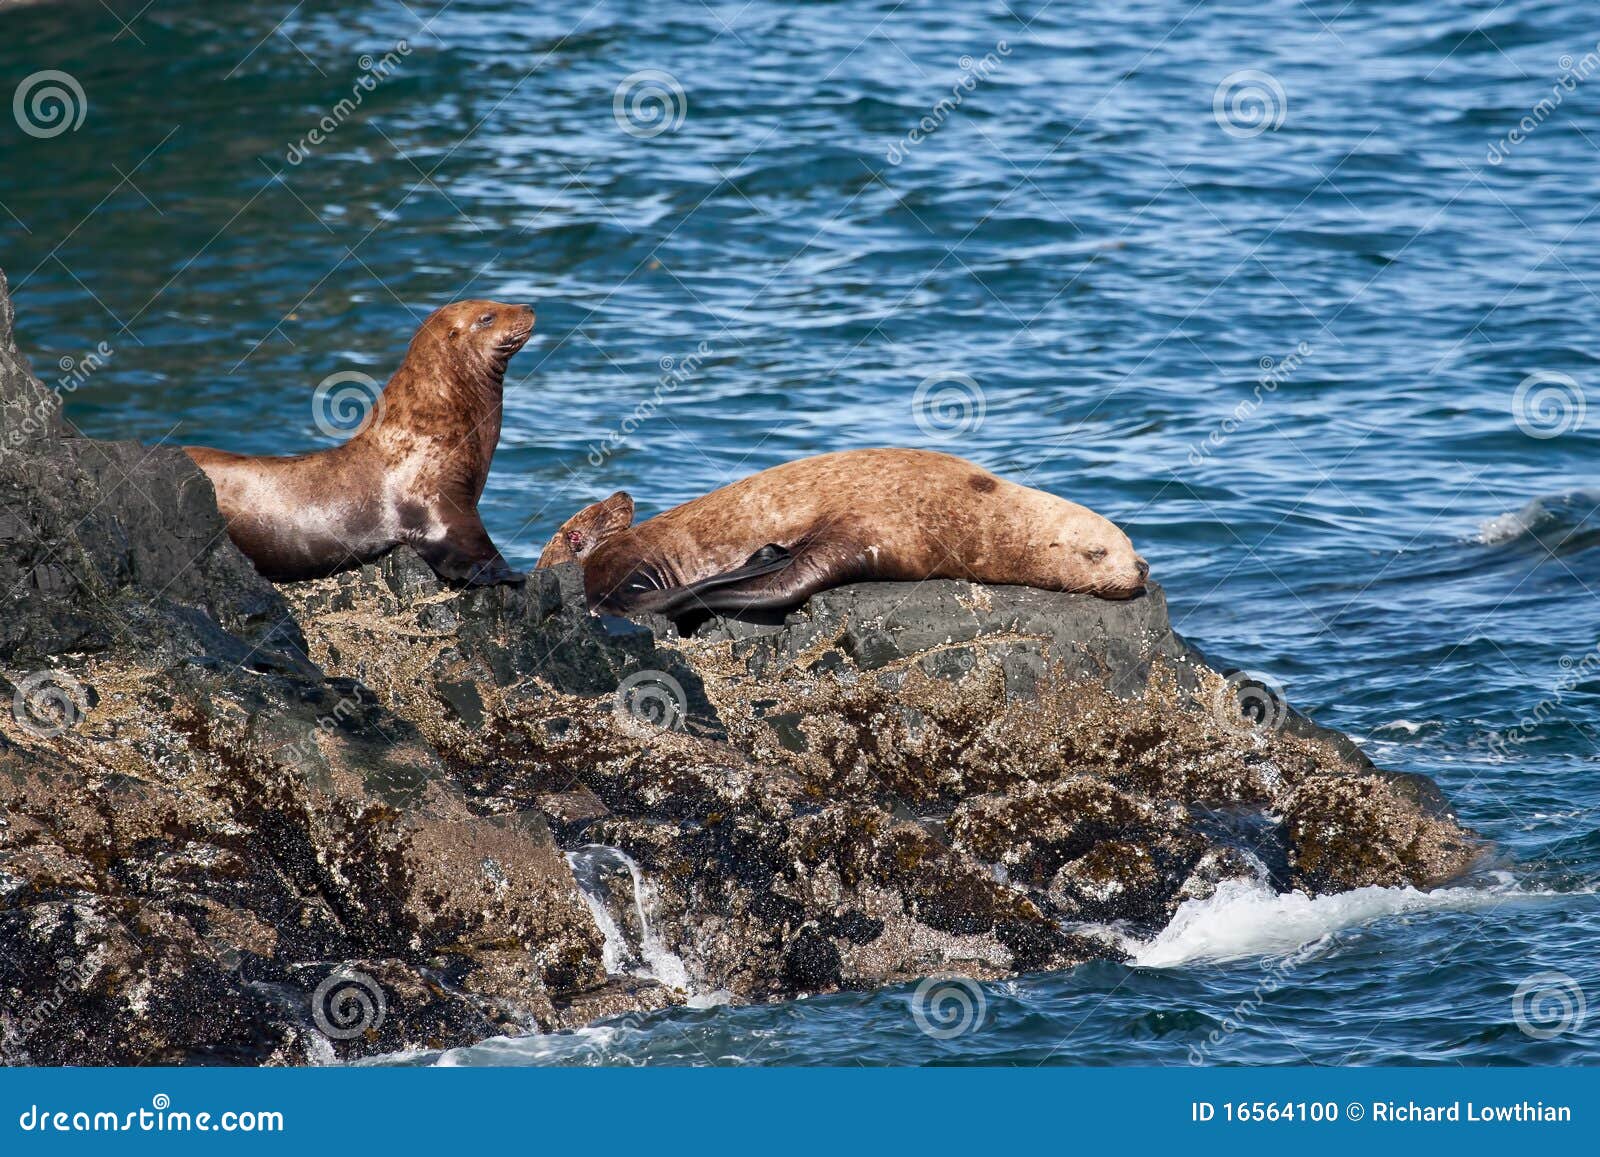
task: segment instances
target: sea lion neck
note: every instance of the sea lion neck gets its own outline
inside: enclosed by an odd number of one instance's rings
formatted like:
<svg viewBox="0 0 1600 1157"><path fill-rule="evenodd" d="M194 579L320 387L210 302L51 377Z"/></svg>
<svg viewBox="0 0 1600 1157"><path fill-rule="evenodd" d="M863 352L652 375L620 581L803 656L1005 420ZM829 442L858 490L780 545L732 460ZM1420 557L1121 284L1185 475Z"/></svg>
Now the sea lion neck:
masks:
<svg viewBox="0 0 1600 1157"><path fill-rule="evenodd" d="M414 430L422 428L450 431L468 424L467 415L474 416L477 427L493 426L480 431L497 439L500 421L504 378L510 357L474 349L460 349L436 341L412 344L403 363L384 387L376 420L361 434L378 436L385 430Z"/></svg>

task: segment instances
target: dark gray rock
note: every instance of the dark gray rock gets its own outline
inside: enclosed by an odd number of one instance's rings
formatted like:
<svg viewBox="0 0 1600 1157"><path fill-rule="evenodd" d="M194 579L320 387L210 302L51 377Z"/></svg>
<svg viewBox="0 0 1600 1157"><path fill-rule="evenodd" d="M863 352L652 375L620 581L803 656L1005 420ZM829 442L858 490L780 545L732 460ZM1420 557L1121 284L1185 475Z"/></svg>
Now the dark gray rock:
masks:
<svg viewBox="0 0 1600 1157"><path fill-rule="evenodd" d="M180 451L71 438L0 459L0 507L5 513L0 533L0 585L12 592L10 613L0 618L0 660L36 664L68 652L140 651L175 659L197 654L260 668L303 665L304 640L283 598L229 542L207 480Z"/></svg>
<svg viewBox="0 0 1600 1157"><path fill-rule="evenodd" d="M34 376L14 340L14 309L4 271L0 269L0 460L14 452L38 445L59 436L62 430L60 397L41 384Z"/></svg>
<svg viewBox="0 0 1600 1157"><path fill-rule="evenodd" d="M927 673L958 677L971 669L980 653L998 657L1005 670L1008 694L1031 696L1040 678L1052 667L1067 676L1102 681L1118 694L1135 694L1146 686L1152 661L1165 660L1180 668L1190 663L1190 649L1169 628L1164 592L1156 585L1144 596L1120 602L1022 587L981 587L965 582L935 580L921 583L862 583L822 592L780 622L716 618L697 628L696 638L736 641L734 652L758 678L802 659L822 640L833 640L838 654L861 670L874 670L917 655Z"/></svg>

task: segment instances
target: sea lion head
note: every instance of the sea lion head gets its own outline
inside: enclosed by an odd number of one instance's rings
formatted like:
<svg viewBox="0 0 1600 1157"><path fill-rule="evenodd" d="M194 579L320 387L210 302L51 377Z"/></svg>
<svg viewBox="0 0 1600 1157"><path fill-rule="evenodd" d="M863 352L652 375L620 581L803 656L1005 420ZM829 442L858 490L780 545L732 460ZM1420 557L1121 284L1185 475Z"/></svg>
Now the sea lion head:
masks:
<svg viewBox="0 0 1600 1157"><path fill-rule="evenodd" d="M470 371L502 377L510 358L524 346L533 330L535 315L531 305L515 305L486 300L464 300L441 307L428 317L413 339L410 356L429 361L440 359Z"/></svg>
<svg viewBox="0 0 1600 1157"><path fill-rule="evenodd" d="M565 522L548 543L536 565L543 568L574 561L583 562L599 546L608 539L631 526L634 515L634 501L626 492L618 491L606 499L588 506Z"/></svg>
<svg viewBox="0 0 1600 1157"><path fill-rule="evenodd" d="M1052 545L1051 554L1060 553L1057 563L1062 572L1058 577L1062 589L1092 594L1102 598L1121 599L1134 597L1145 590L1150 570L1148 562L1137 552L1128 536L1110 520L1083 507L1073 506L1062 518Z"/></svg>

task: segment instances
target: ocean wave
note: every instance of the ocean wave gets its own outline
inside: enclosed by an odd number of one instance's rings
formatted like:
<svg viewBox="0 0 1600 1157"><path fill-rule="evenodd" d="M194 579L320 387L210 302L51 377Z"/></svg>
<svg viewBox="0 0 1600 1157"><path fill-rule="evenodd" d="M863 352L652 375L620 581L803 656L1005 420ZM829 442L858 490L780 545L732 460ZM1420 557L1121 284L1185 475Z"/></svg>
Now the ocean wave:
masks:
<svg viewBox="0 0 1600 1157"><path fill-rule="evenodd" d="M1542 540L1562 540L1591 520L1600 508L1600 492L1585 490L1535 497L1517 511L1503 513L1482 522L1472 540L1482 545L1497 546L1531 536Z"/></svg>
<svg viewBox="0 0 1600 1157"><path fill-rule="evenodd" d="M1290 953L1311 946L1341 931L1386 917L1424 911L1466 911L1496 906L1510 901L1557 894L1524 890L1511 876L1499 872L1489 886L1462 886L1423 891L1410 887L1366 887L1335 894L1313 897L1301 892L1277 893L1260 880L1223 882L1209 898L1184 902L1166 927L1151 940L1125 942L1136 966L1158 969L1202 962L1220 962Z"/></svg>
<svg viewBox="0 0 1600 1157"><path fill-rule="evenodd" d="M1388 739L1398 735L1410 738L1438 733L1446 726L1442 721L1433 719L1413 720L1402 718L1376 725L1368 738L1375 739Z"/></svg>

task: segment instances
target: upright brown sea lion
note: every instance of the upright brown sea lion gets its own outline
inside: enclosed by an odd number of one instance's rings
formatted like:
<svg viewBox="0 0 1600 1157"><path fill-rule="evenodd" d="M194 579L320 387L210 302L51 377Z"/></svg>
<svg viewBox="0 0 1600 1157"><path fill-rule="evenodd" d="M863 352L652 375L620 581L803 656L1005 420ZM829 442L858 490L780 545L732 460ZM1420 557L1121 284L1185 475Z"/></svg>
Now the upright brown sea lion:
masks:
<svg viewBox="0 0 1600 1157"><path fill-rule="evenodd" d="M401 543L410 543L441 578L473 586L516 580L483 526L476 509L500 434L503 380L509 360L528 340L535 320L531 306L465 300L440 308L425 320L360 430L347 442L329 450L289 457L249 456L192 446L184 449L211 480L231 538L265 576L278 581L316 578L374 559Z"/></svg>
<svg viewBox="0 0 1600 1157"><path fill-rule="evenodd" d="M582 562L589 606L610 612L657 611L675 618L698 611L722 612L791 607L823 589L857 581L949 578L1129 598L1143 591L1150 569L1123 532L1106 518L1057 496L1005 481L958 457L920 450L871 448L807 458L760 472L632 527L633 501L622 491L581 511L561 527L538 560L541 567L573 560Z"/></svg>

